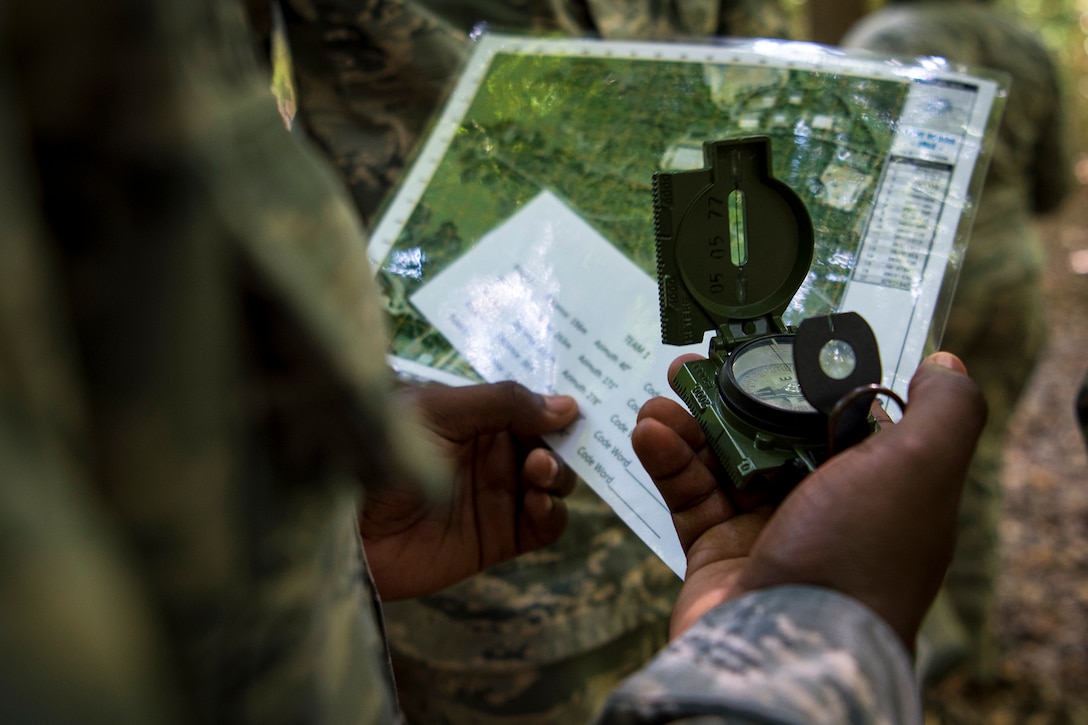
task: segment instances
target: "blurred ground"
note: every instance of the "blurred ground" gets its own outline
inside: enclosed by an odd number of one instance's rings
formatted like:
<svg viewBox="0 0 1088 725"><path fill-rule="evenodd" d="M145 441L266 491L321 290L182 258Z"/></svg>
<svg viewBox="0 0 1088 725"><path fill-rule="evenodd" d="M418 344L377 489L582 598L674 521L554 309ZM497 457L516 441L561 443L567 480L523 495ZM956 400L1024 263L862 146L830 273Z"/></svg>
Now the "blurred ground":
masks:
<svg viewBox="0 0 1088 725"><path fill-rule="evenodd" d="M1060 214L1044 223L1044 236L1050 253L1046 279L1049 308L1047 347L1013 423L1006 453L1003 576L999 594L997 630L1005 652L1000 682L990 689L972 686L954 674L926 694L927 724L985 724L1004 725L1088 724L1088 455L1074 420L1073 401L1088 364L1088 186L1081 185Z"/></svg>

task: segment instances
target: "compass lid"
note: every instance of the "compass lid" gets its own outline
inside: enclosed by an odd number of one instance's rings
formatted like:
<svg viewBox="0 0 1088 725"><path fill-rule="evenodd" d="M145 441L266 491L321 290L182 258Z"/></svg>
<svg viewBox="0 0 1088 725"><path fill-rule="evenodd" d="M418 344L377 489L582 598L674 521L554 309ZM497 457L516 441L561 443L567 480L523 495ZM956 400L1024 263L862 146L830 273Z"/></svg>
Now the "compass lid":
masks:
<svg viewBox="0 0 1088 725"><path fill-rule="evenodd" d="M705 169L655 174L654 179L654 210L663 341L667 344L691 344L701 341L704 332L727 324L782 314L809 272L815 244L811 219L800 197L787 185L771 175L771 140L766 136L704 143Z"/></svg>

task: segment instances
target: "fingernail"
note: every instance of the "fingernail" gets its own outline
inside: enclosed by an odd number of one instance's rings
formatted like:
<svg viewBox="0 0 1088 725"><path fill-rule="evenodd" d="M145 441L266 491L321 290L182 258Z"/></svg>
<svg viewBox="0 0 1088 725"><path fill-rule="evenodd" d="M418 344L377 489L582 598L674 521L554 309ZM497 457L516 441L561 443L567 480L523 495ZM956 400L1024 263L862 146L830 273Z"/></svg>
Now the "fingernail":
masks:
<svg viewBox="0 0 1088 725"><path fill-rule="evenodd" d="M933 354L929 357L929 361L933 364L953 370L966 375L967 371L961 360L953 354L946 352L938 352Z"/></svg>
<svg viewBox="0 0 1088 725"><path fill-rule="evenodd" d="M547 474L547 480L550 487L557 479L559 471L559 463L554 457L549 455L548 458L549 464Z"/></svg>
<svg viewBox="0 0 1088 725"><path fill-rule="evenodd" d="M576 408L578 404L573 397L566 395L542 395L547 410L552 413L557 414L564 414L570 412L572 406Z"/></svg>

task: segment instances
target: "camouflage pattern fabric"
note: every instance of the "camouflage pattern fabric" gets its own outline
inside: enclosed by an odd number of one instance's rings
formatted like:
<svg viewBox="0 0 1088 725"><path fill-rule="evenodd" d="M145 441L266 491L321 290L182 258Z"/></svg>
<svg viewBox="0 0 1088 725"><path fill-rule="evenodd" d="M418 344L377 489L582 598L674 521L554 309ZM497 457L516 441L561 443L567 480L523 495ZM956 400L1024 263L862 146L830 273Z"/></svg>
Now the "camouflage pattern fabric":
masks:
<svg viewBox="0 0 1088 725"><path fill-rule="evenodd" d="M922 723L922 712L909 658L895 634L862 605L839 594L815 587L791 586L758 591L712 610L635 676L623 684L610 699L598 725L681 722L688 725L780 723L913 725Z"/></svg>
<svg viewBox="0 0 1088 725"><path fill-rule="evenodd" d="M559 543L491 569L432 597L385 604L386 621L403 709L411 723L587 723L612 688L666 644L668 621L680 582L612 513L610 509L583 484L569 500L570 524Z"/></svg>
<svg viewBox="0 0 1088 725"><path fill-rule="evenodd" d="M11 0L0 11L0 88L5 112L0 120L0 221L4 230L0 292L0 720L9 722L167 723L173 721L390 723L398 718L389 666L355 523L361 485L381 486L410 474L439 482L408 441L419 440L390 411L382 329L360 226L336 178L283 131L237 5L216 0L152 3L108 0L88 6L51 0Z"/></svg>
<svg viewBox="0 0 1088 725"><path fill-rule="evenodd" d="M505 32L603 37L613 39L667 39L705 37L728 34L746 37L788 37L788 17L778 0L440 0L282 0L298 83L300 120L340 170L368 227L373 225L385 199L410 160L417 142L457 75L471 48L467 34L478 25ZM263 0L249 0L260 7Z"/></svg>
<svg viewBox="0 0 1088 725"><path fill-rule="evenodd" d="M579 723L599 708L606 692L665 643L668 619L680 582L589 488L581 485L570 501L571 529L553 546L497 568L430 598L386 605L386 621L404 709L411 723ZM471 49L468 34L482 23L497 31L632 39L703 38L726 34L785 37L788 17L777 0L456 0L282 0L297 80L300 122L338 167L366 223L373 224L426 127Z"/></svg>
<svg viewBox="0 0 1088 725"><path fill-rule="evenodd" d="M361 490L411 477L433 486L445 485L410 429L390 409L381 325L360 229L335 178L284 131L263 77L255 69L238 8L222 0L146 3L141 0L105 0L85 7L52 0L11 0L0 14L0 172L0 221L4 230L0 280L0 721L45 723L298 722L395 723L399 720L377 603L358 535L355 510ZM756 595L756 607L723 608L669 659L672 668L685 658L705 670L704 652L725 636L732 652L746 636L812 662L842 661L838 631L857 632L848 656L858 672L908 671L905 654L884 642L893 634L860 607L841 600L817 617L826 638L768 639L767 630L800 632L829 594L810 589L778 601L773 591ZM875 690L849 671L829 675L860 702L896 702L896 678L884 678ZM781 682L780 694L798 702L827 688L826 676L813 681L811 669ZM747 661L776 680L783 661ZM545 609L555 601L528 587L521 594ZM716 700L716 712L731 712L730 699L747 704L735 693ZM684 699L679 717L708 711ZM556 626L541 636L566 635Z"/></svg>
<svg viewBox="0 0 1088 725"><path fill-rule="evenodd" d="M975 673L982 679L992 676L995 663L994 645L988 631L998 571L1002 449L1008 422L1042 346L1045 327L1041 282L1043 251L1033 221L1035 215L1050 212L1061 203L1072 183L1059 80L1054 63L1038 38L985 3L940 1L895 3L861 20L845 37L842 44L900 56L943 56L960 63L1006 71L1013 80L941 347L960 356L988 399L990 416L968 475L962 501L957 548L946 582L946 594L967 631Z"/></svg>
<svg viewBox="0 0 1088 725"><path fill-rule="evenodd" d="M412 0L286 0L282 5L298 87L299 119L309 133L335 162L366 224L371 224L380 205L404 169L427 122L458 73L469 49L465 36Z"/></svg>

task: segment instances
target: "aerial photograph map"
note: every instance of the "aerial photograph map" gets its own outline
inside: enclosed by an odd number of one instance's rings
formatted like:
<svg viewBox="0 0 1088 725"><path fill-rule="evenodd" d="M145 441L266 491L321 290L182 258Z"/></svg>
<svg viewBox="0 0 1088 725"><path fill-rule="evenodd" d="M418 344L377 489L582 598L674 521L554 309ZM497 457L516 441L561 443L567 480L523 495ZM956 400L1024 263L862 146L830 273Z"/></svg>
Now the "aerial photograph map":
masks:
<svg viewBox="0 0 1088 725"><path fill-rule="evenodd" d="M653 53L549 52L547 44L491 52L478 79L464 96L445 151L429 171L425 187L382 250L377 276L391 321L392 353L470 379L480 379L443 337L407 301L413 292L545 189L556 196L653 279L655 258L651 185L654 172L701 168L703 142L756 135L772 138L773 175L791 186L805 202L813 221L817 248L812 269L786 318L834 310L854 264L861 236L911 83L909 79L824 70L802 62L770 62L765 58L660 57Z"/></svg>

